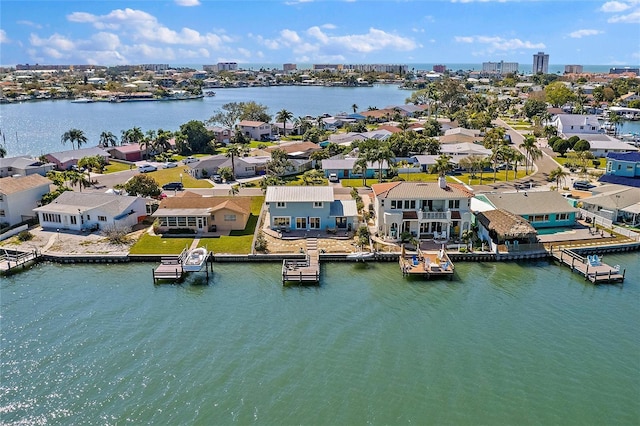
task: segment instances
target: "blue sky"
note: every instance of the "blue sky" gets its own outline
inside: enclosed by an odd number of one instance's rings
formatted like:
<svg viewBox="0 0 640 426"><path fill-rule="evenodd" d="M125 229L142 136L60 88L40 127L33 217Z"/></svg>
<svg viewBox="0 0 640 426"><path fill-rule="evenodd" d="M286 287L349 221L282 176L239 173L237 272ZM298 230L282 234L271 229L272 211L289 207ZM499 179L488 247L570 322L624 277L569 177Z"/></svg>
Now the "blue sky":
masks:
<svg viewBox="0 0 640 426"><path fill-rule="evenodd" d="M2 0L0 19L0 65L14 65L19 63L108 65L149 63L188 64L213 64L224 61L252 64L313 63L479 63L489 61L519 62L523 70L532 63L532 55L540 50L549 54L551 64L582 64L633 65L640 63L640 0L591 1L571 0L442 0L438 1L414 0L361 0L223 1L209 0L125 1L60 1Z"/></svg>

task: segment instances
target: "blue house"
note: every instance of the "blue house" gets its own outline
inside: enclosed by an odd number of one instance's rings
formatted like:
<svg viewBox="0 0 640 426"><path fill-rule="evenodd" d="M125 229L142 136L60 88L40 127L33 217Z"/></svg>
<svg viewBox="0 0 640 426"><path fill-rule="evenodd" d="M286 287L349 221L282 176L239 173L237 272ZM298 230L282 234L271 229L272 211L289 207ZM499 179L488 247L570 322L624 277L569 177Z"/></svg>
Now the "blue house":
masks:
<svg viewBox="0 0 640 426"><path fill-rule="evenodd" d="M333 187L317 186L268 186L265 200L268 213L269 228L286 231L297 230L350 231L356 228L358 215L355 199L341 200L335 198Z"/></svg>
<svg viewBox="0 0 640 426"><path fill-rule="evenodd" d="M609 152L606 158L606 174L601 177L599 181L604 182L618 184L635 187L640 187L640 152L615 153Z"/></svg>
<svg viewBox="0 0 640 426"><path fill-rule="evenodd" d="M505 193L483 194L479 196L497 209L502 209L522 217L528 221L535 229L557 227L570 227L575 225L577 209L569 204L569 203L561 194L556 191L542 191L528 192Z"/></svg>
<svg viewBox="0 0 640 426"><path fill-rule="evenodd" d="M325 177L327 177L334 172L340 179L347 178L363 178L362 171L360 170L356 170L355 165L359 158L352 157L354 158L335 158L322 160L322 167ZM366 171L364 172L367 178L372 178L376 177L379 170L379 162L368 162ZM382 165L382 173L383 177L387 176L389 170L389 166L387 162L383 160Z"/></svg>

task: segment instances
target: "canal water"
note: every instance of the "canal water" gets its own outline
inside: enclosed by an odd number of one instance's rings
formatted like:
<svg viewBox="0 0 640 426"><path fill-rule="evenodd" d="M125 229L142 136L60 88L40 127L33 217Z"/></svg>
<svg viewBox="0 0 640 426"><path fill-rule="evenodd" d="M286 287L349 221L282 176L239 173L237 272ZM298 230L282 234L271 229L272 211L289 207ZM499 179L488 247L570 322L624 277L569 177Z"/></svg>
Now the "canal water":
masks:
<svg viewBox="0 0 640 426"><path fill-rule="evenodd" d="M1 325L0 421L4 424L375 424L519 424L632 425L640 423L640 255L636 254L605 254L605 262L625 266L627 278L624 284L595 286L565 268L543 261L524 263L458 263L454 281L428 281L403 278L396 263L323 263L320 287L281 287L280 264L216 263L214 277L204 285L204 273L192 274L183 285L152 285L152 264L76 265L39 264L28 271L0 279Z"/></svg>

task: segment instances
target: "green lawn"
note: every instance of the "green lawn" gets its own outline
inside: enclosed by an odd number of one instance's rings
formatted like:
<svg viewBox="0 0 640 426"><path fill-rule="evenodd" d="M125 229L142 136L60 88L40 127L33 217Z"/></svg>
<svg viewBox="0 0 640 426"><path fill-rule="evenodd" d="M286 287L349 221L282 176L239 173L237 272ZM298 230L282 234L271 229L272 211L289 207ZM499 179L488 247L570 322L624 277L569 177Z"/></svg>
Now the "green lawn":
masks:
<svg viewBox="0 0 640 426"><path fill-rule="evenodd" d="M122 163L111 160L110 164L108 164L105 168L104 172L105 174L109 173L113 173L128 170L132 167L128 164Z"/></svg>
<svg viewBox="0 0 640 426"><path fill-rule="evenodd" d="M154 172L147 173L148 175L156 180L160 186L170 182L178 182L182 181L186 189L191 188L211 188L212 186L208 181L196 179L190 176L185 170L185 165L178 165L178 167L167 169L163 169L161 168Z"/></svg>
<svg viewBox="0 0 640 426"><path fill-rule="evenodd" d="M193 241L193 238L170 238L158 236L154 236L144 233L136 243L132 247L130 251L131 254L156 254L177 255L181 253L184 248L189 248Z"/></svg>

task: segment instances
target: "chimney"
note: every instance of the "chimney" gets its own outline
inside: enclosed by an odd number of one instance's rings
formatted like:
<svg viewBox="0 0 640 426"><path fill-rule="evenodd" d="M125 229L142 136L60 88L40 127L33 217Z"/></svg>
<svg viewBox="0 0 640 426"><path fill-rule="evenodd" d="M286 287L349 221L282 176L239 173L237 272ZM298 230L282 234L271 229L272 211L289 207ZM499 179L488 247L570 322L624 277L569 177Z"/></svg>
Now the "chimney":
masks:
<svg viewBox="0 0 640 426"><path fill-rule="evenodd" d="M441 189L445 189L447 188L447 184L446 177L444 176L439 176L438 181L439 186Z"/></svg>

